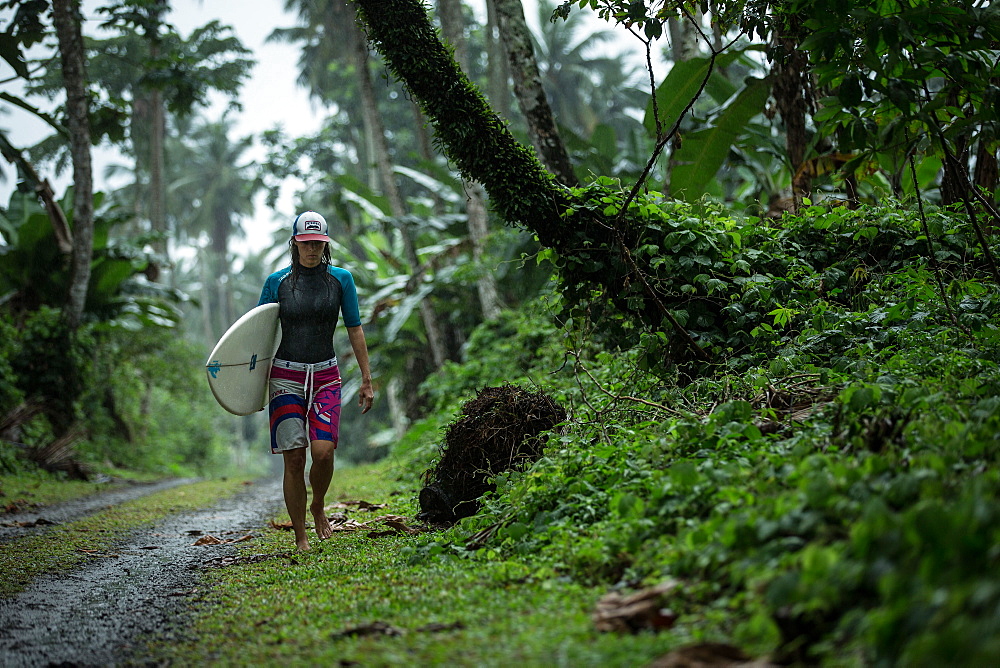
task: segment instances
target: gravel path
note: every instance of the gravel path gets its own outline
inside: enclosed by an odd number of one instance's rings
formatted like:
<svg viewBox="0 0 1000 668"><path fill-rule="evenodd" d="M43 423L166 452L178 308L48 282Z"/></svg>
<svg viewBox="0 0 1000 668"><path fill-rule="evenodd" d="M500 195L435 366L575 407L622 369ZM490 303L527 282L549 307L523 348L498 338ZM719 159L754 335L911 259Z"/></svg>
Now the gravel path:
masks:
<svg viewBox="0 0 1000 668"><path fill-rule="evenodd" d="M194 542L207 535L229 541L255 533L279 510L281 502L280 480L265 480L248 486L246 490L208 509L170 516L152 527L136 531L111 552L94 556L90 562L70 573L40 578L15 599L0 600L0 666L6 668L62 665L83 666L105 666L132 662L136 648L146 635L183 633L184 622L191 598L198 586L202 567L235 552L235 543L194 546ZM109 504L107 496L96 500L95 511ZM41 515L58 517L47 509Z"/></svg>

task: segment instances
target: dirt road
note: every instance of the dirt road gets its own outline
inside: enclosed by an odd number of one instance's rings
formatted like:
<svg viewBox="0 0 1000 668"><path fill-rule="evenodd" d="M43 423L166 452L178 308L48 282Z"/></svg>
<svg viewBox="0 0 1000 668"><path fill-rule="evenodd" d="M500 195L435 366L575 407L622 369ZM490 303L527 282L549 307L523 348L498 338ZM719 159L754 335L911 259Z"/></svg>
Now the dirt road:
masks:
<svg viewBox="0 0 1000 668"><path fill-rule="evenodd" d="M170 636L184 634L185 620L205 565L234 552L235 544L194 546L200 536L231 538L256 533L281 507L280 481L269 480L250 485L245 491L209 509L172 516L149 528L134 532L111 552L94 555L89 563L67 574L43 577L14 599L0 602L0 666L7 668L50 665L105 666L132 662L146 637L155 634ZM107 506L107 500L93 499L96 510Z"/></svg>

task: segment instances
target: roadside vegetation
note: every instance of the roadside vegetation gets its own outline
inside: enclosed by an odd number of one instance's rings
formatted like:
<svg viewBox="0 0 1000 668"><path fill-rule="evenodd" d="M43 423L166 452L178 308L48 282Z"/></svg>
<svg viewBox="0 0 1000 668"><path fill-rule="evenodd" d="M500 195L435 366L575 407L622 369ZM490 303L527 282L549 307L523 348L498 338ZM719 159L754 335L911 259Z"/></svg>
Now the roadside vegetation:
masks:
<svg viewBox="0 0 1000 668"><path fill-rule="evenodd" d="M768 315L749 333L740 354L713 368L677 367L670 376L647 361L654 344L613 353L600 323L560 323L561 298L553 292L478 329L466 345L464 362L450 364L423 385L424 398L435 408L381 462L336 473L334 497L388 505L374 513L347 513L358 522L389 513L412 525L422 475L438 458L442 431L463 404L485 386L508 382L547 392L572 415L549 439L545 457L526 470L499 473L481 511L450 528L412 535L389 532L378 520L365 530L337 533L310 555L290 554L288 533L276 529L242 550L245 558L268 553L274 558L219 569L188 653L211 647L211 657L236 662L352 660L368 666L403 661L465 665L546 665L638 665L686 642L719 641L780 662L833 664L980 665L1000 650L998 556L1000 400L999 300L976 269L978 254L960 217L933 211L939 275L907 250L922 240L920 219L901 208L849 212L816 208L780 222L725 221L747 233L825 235L826 245L770 245L771 262L794 266L796 274L753 275L733 302ZM597 632L589 618L599 597L612 590L627 592L672 582L662 602L677 619L670 630L623 636ZM850 237L875 255L834 257L844 216L864 219L867 225L850 224ZM807 250L838 260L816 270L797 256ZM433 622L447 631L420 631ZM948 306L937 288L943 277Z"/></svg>
<svg viewBox="0 0 1000 668"><path fill-rule="evenodd" d="M365 666L412 665L499 666L515 663L537 666L546 664L634 666L654 658L680 641L676 634L624 638L594 634L589 616L598 587L564 578L536 577L529 565L519 560L476 561L425 558L414 564L406 557L425 542L419 538L391 531L372 539L368 534L388 528L373 518L387 514L410 515L416 511L411 486L399 481L401 463L390 458L375 464L352 467L334 475L337 500L367 500L384 508L349 514L353 520L371 523L369 528L336 534L307 553L295 553L287 531L273 528L240 552L246 561L206 572L206 583L213 586L198 600L198 620L178 639L153 644L141 654L147 660L181 664L208 662L223 665L336 665L343 662Z"/></svg>
<svg viewBox="0 0 1000 668"><path fill-rule="evenodd" d="M75 498L84 497L98 492L107 487L83 481L71 481L38 469L22 471L15 475L9 474L0 476L0 507L7 513L21 512Z"/></svg>

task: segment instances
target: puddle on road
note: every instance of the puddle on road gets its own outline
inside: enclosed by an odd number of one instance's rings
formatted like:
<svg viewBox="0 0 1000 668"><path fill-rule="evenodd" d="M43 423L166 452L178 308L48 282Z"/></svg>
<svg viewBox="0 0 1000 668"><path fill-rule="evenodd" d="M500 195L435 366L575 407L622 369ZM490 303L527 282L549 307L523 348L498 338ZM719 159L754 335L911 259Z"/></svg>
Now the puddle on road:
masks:
<svg viewBox="0 0 1000 668"><path fill-rule="evenodd" d="M257 533L281 507L280 481L260 481L235 496L205 510L169 517L152 527L135 532L127 540L108 552L95 552L89 563L70 573L40 578L13 600L0 601L0 664L6 668L52 665L112 665L127 661L137 644L150 634L183 634L184 615L190 598L196 593L203 563L235 553L236 542L194 546L199 533L226 540Z"/></svg>

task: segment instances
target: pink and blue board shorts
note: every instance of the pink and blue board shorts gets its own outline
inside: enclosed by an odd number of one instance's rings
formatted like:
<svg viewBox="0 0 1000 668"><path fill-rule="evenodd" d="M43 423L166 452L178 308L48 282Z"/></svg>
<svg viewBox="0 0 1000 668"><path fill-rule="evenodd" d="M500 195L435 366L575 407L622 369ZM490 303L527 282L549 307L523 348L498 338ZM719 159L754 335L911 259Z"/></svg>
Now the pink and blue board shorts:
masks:
<svg viewBox="0 0 1000 668"><path fill-rule="evenodd" d="M269 387L270 440L272 454L307 446L314 440L332 441L335 449L339 439L339 428L341 409L341 380L337 359L333 359L312 365L275 359L270 372ZM308 428L305 426L308 413Z"/></svg>

